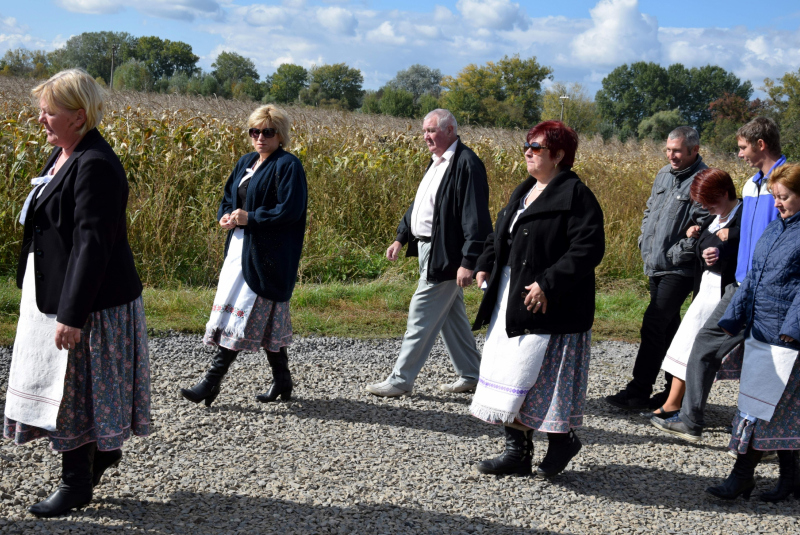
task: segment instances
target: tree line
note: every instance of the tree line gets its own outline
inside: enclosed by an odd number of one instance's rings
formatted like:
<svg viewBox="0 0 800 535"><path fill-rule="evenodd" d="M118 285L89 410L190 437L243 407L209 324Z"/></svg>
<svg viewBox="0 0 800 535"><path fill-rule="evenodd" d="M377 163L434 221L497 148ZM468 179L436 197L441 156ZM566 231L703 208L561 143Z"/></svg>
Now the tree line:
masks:
<svg viewBox="0 0 800 535"><path fill-rule="evenodd" d="M735 129L756 115L767 115L776 119L782 128L787 155L800 159L800 71L787 73L777 80L765 79L763 88L769 98L752 100L753 85L716 65L688 68L679 63L666 67L650 62L638 62L617 67L602 80L601 88L592 99L583 86L555 81L552 67L541 65L535 57L508 56L483 65L469 64L455 76L443 76L440 70L417 64L399 72L378 91L363 91L363 74L343 63L306 67L282 63L274 72L262 78L252 60L232 51L220 52L208 73L201 70L190 45L153 36L136 37L124 32L87 32L70 38L63 47L50 52L9 49L0 60L0 74L43 78L68 67L82 67L101 82L117 89L203 95L249 100L326 107L411 118L418 118L440 106L451 110L462 124L517 128L527 128L541 120L562 118L582 135L600 134L605 139L651 138L661 141L674 126L692 124L701 134L703 142L723 151L735 151Z"/></svg>

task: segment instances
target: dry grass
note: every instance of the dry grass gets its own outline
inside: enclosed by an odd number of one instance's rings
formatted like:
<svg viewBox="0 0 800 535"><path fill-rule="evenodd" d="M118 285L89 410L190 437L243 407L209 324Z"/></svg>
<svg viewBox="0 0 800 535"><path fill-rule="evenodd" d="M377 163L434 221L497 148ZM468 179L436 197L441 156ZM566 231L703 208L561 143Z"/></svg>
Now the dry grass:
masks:
<svg viewBox="0 0 800 535"><path fill-rule="evenodd" d="M131 189L129 204L129 233L139 272L147 285L165 287L180 285L213 287L221 264L223 235L214 219L224 183L238 158L250 149L244 122L256 104L228 100L136 93L112 93L101 131L118 153L128 173ZM301 267L301 283L364 279L407 280L417 271L414 261L390 265L382 255L394 236L397 223L412 200L429 155L420 136L420 121L307 108L289 108L294 124L291 151L302 160L309 180L309 224ZM607 143L598 138L581 140L575 170L596 194L605 212L608 250L598 273L605 279L641 278L641 262L636 244L641 217L654 175L667 162L657 145L649 143ZM0 244L0 274L9 275L15 270L21 232L17 219L31 179L38 173L51 149L45 140L29 97L30 80L0 77L0 231L5 238ZM461 130L462 140L474 149L486 164L490 182L490 207L493 215L505 204L511 191L526 175L522 151L523 131L466 127ZM751 173L741 163L728 156L706 155L707 164L721 167L741 182Z"/></svg>

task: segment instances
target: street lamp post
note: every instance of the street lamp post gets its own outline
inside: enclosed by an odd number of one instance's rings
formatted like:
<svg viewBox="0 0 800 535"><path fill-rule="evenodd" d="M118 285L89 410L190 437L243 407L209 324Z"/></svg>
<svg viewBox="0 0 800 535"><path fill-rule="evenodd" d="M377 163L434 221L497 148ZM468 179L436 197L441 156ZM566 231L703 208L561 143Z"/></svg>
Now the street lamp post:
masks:
<svg viewBox="0 0 800 535"><path fill-rule="evenodd" d="M559 97L559 98L561 102L561 116L560 121L563 122L564 114L564 110L565 100L567 100L570 98L566 95L564 95Z"/></svg>

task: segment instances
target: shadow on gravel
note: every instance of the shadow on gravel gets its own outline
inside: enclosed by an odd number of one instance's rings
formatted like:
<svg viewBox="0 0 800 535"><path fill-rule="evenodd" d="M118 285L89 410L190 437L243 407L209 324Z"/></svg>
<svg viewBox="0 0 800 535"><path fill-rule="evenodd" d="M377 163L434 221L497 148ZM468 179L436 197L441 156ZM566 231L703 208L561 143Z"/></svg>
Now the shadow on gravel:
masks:
<svg viewBox="0 0 800 535"><path fill-rule="evenodd" d="M759 477L759 469L756 470L756 488L750 500L738 499L728 502L714 498L705 492L705 488L722 483L723 477L707 477L640 466L615 464L606 465L586 464L587 472L571 472L567 470L561 475L552 479L551 483L580 494L595 496L602 496L613 501L676 509L706 511L735 510L746 512L766 513L787 516L797 516L800 512L800 501L791 500L774 505L758 500L758 494L771 489L775 486L777 478ZM734 459L730 459L730 468Z"/></svg>
<svg viewBox="0 0 800 535"><path fill-rule="evenodd" d="M585 404L585 415L619 419L644 418L639 414L646 411L628 411L612 406L605 401L604 396L591 398L587 397ZM705 416L709 429L717 427L721 427L729 426L736 411L736 400L733 400L731 405L723 405L708 403L705 410Z"/></svg>
<svg viewBox="0 0 800 535"><path fill-rule="evenodd" d="M377 424L448 433L468 437L478 437L492 433L491 427L469 415L466 411L462 414L456 414L435 410L421 410L402 405L378 404L342 398L331 399L303 399L289 405L287 410L299 418L314 418L324 420L334 420L355 423Z"/></svg>
<svg viewBox="0 0 800 535"><path fill-rule="evenodd" d="M180 534L203 535L237 533L263 534L386 533L475 534L479 533L509 535L529 533L558 533L550 531L534 531L487 520L427 511L421 509L388 505L358 504L348 507L301 504L278 499L232 495L187 493L174 493L167 502L143 502L133 499L110 499L94 502L93 505L104 504L101 508L90 507L73 513L70 519L33 519L14 522L11 533L39 532L43 529L51 533L56 531L101 533L113 526L115 531L141 530L149 534Z"/></svg>

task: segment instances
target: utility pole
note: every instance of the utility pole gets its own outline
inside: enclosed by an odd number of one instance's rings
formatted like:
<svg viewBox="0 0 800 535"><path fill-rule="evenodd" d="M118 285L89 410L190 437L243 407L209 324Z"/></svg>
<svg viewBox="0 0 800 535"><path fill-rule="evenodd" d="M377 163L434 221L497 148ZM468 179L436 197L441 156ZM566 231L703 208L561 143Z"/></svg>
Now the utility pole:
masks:
<svg viewBox="0 0 800 535"><path fill-rule="evenodd" d="M561 102L561 116L560 121L563 122L564 116L564 110L565 100L567 100L570 98L566 95L564 95L559 97L559 98Z"/></svg>
<svg viewBox="0 0 800 535"><path fill-rule="evenodd" d="M111 70L109 87L113 90L113 80L114 66L114 62L115 52L118 50L119 46L118 44L114 44L111 48L112 61L111 62Z"/></svg>

